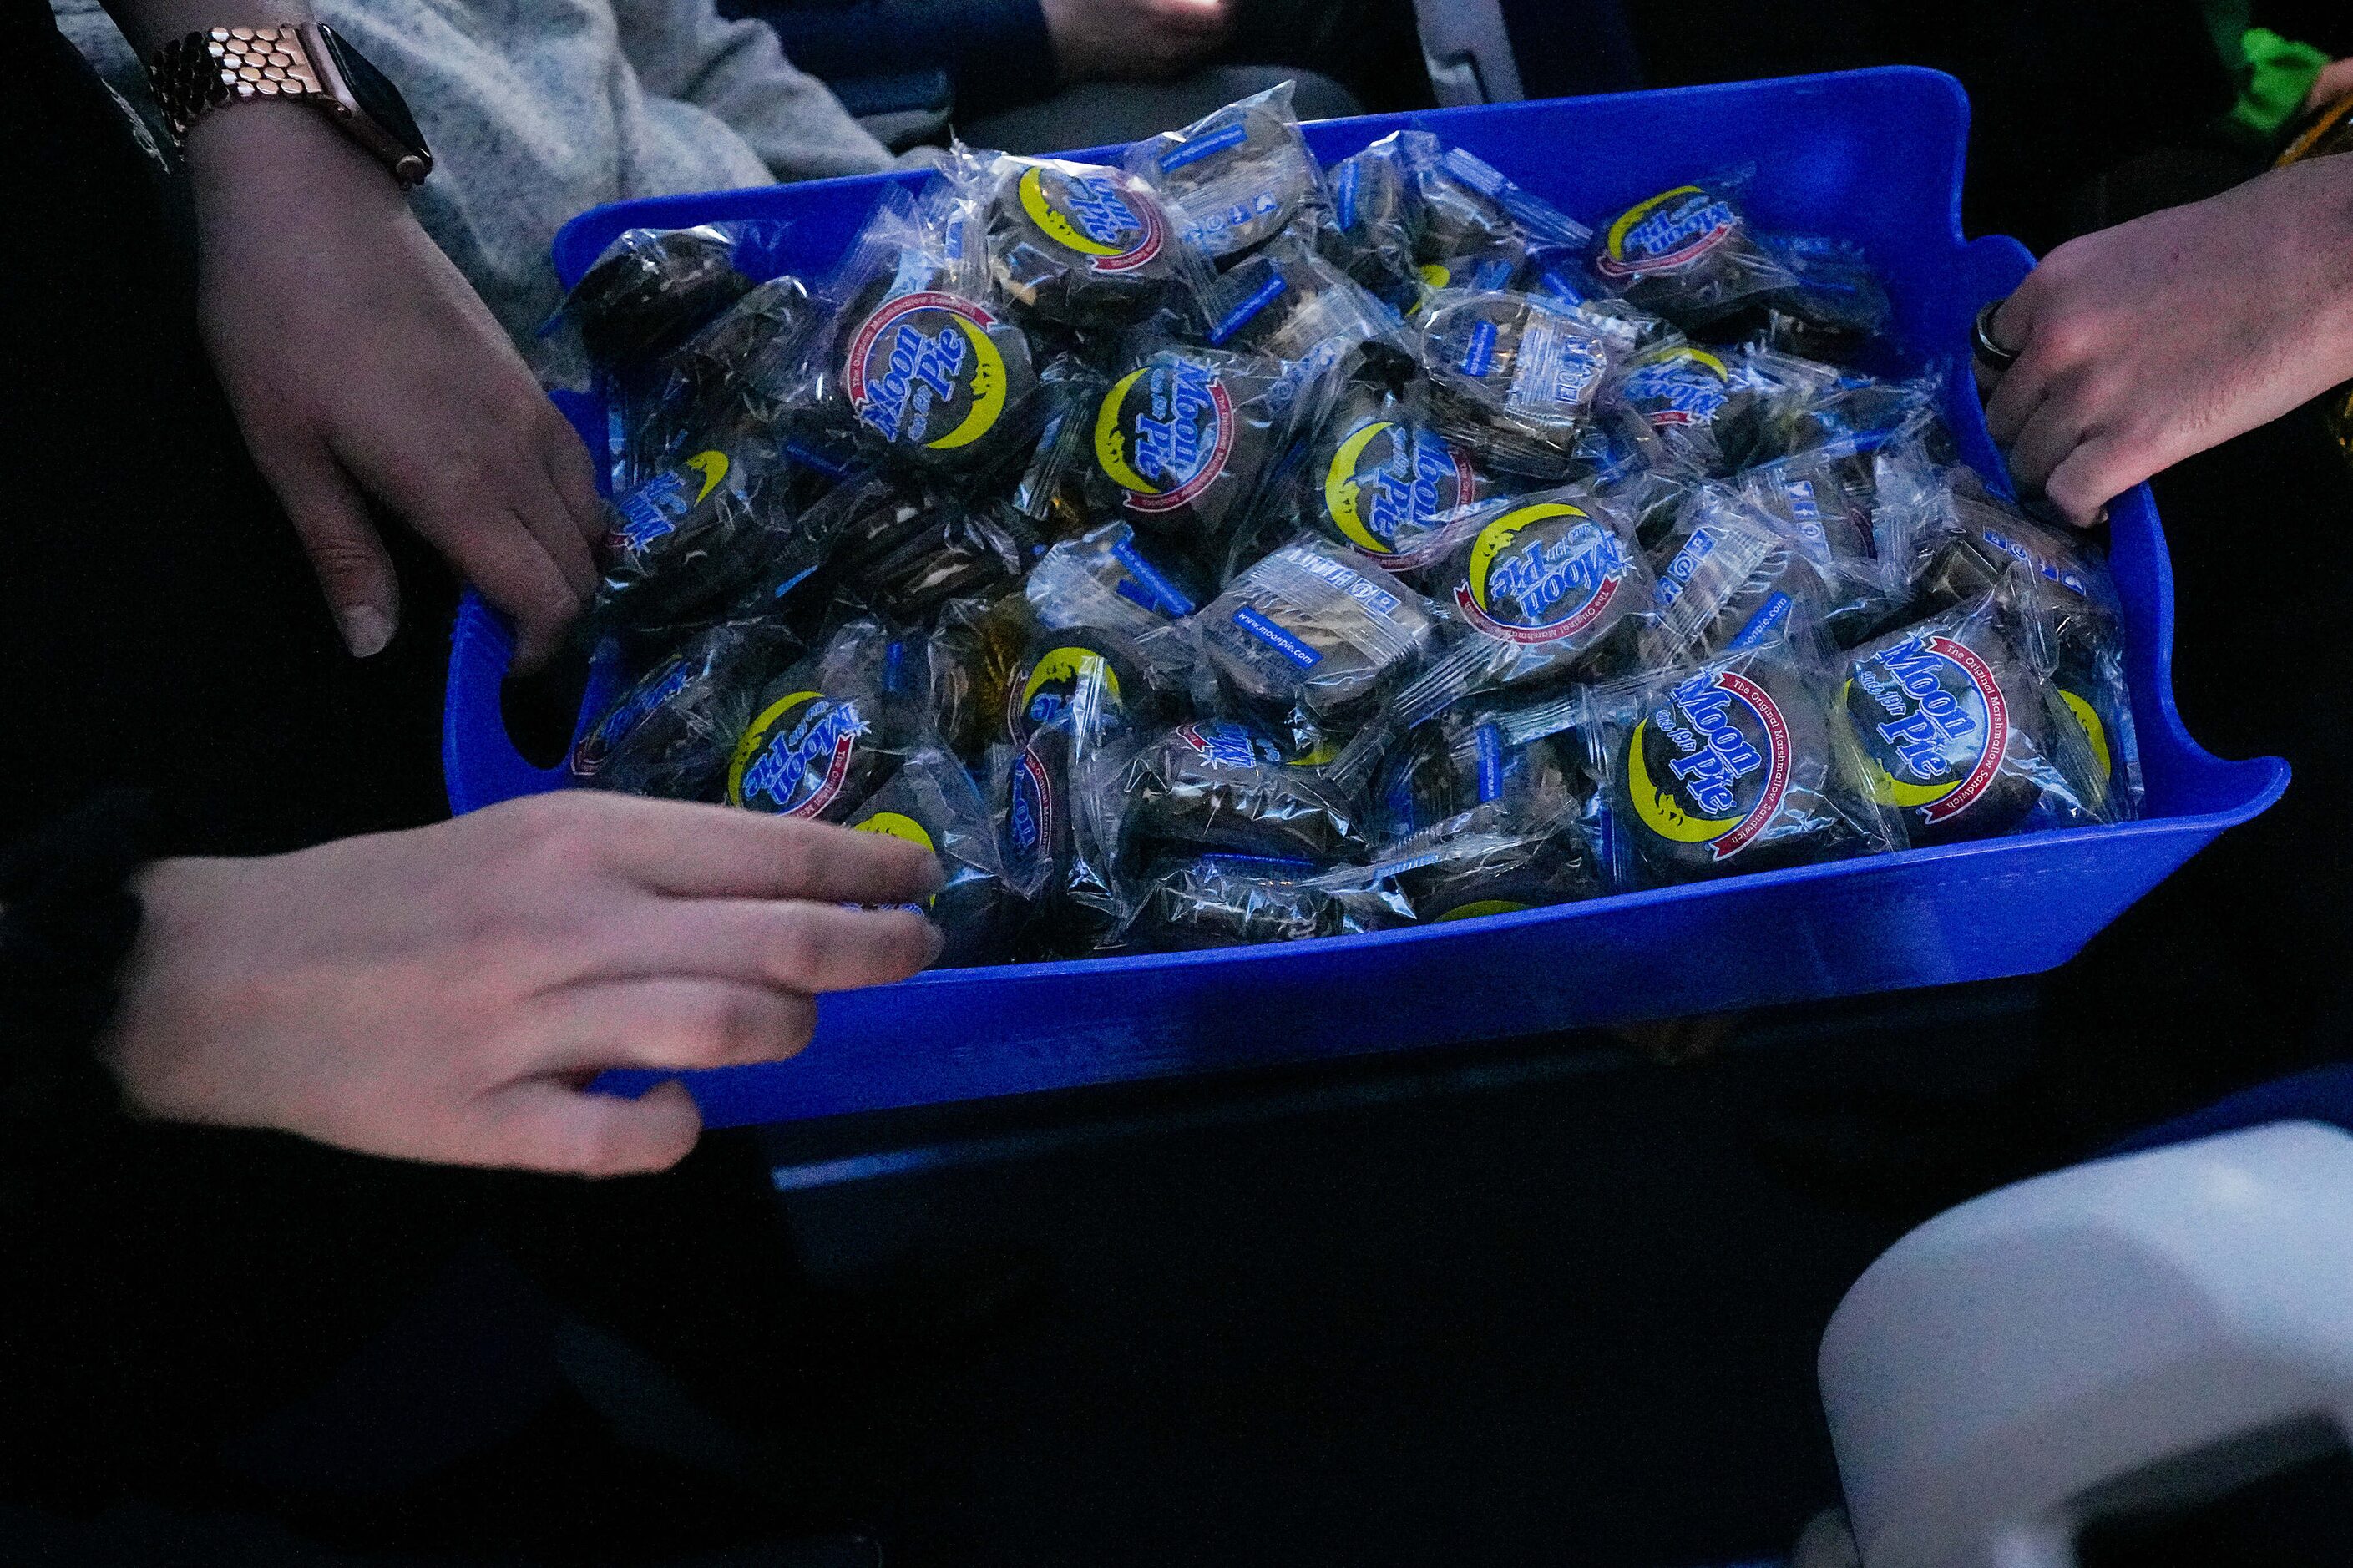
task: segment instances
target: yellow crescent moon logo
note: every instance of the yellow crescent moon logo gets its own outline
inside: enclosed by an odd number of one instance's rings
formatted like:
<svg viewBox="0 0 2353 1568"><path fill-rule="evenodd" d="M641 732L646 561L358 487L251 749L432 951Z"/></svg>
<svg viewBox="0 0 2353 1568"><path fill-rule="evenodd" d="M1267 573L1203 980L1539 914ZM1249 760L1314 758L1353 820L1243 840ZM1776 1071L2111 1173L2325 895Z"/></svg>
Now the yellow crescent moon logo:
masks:
<svg viewBox="0 0 2353 1568"><path fill-rule="evenodd" d="M1677 345L1661 351L1648 362L1655 366L1673 362L1695 363L1707 368L1719 379L1729 381L1729 370L1720 358L1703 350L1687 345Z"/></svg>
<svg viewBox="0 0 2353 1568"><path fill-rule="evenodd" d="M1623 214L1611 225L1607 237L1607 249L1609 256L1624 260L1623 242L1627 234L1646 216L1666 204L1687 195L1702 194L1699 186L1687 184L1669 190L1639 204Z"/></svg>
<svg viewBox="0 0 2353 1568"><path fill-rule="evenodd" d="M1866 755L1868 791L1877 802L1908 810L1932 805L1952 793L1963 780L1957 776L1943 782L1923 785L1899 780L1874 756ZM1842 711L1852 713L1849 699L1854 685L1850 679L1841 689L1839 701Z"/></svg>
<svg viewBox="0 0 2353 1568"><path fill-rule="evenodd" d="M1546 520L1564 517L1586 520L1589 516L1577 507L1562 503L1549 503L1519 509L1504 514L1484 527L1474 546L1466 575L1473 600L1481 611L1490 611L1486 581L1493 562L1529 526Z"/></svg>
<svg viewBox="0 0 2353 1568"><path fill-rule="evenodd" d="M700 452L685 459L682 467L702 475L702 483L695 497L695 504L700 504L725 479L730 468L729 458L723 453L715 449Z"/></svg>
<svg viewBox="0 0 2353 1568"><path fill-rule="evenodd" d="M742 735L731 759L728 773L727 796L729 805L742 808L746 803L742 790L744 773L791 710L818 699L820 694L815 691L802 691L783 696L758 715Z"/></svg>
<svg viewBox="0 0 2353 1568"><path fill-rule="evenodd" d="M1639 817L1652 832L1671 841L1691 844L1709 843L1735 830L1745 817L1710 819L1690 816L1678 805L1671 792L1655 787L1646 767L1644 740L1648 727L1647 717L1637 723L1628 743L1627 768L1628 794Z"/></svg>
<svg viewBox="0 0 2353 1568"><path fill-rule="evenodd" d="M1368 552L1383 555L1395 553L1395 544L1380 540L1364 522L1359 510L1360 488L1356 476L1363 451L1384 432L1400 428L1388 421L1372 421L1350 435L1341 445L1327 472L1324 489L1328 512L1337 528L1349 541Z"/></svg>
<svg viewBox="0 0 2353 1568"><path fill-rule="evenodd" d="M2113 776L2112 754L2104 722L2092 704L2075 692L2061 688L2059 694L2084 731L2093 752L2099 776L2105 780Z"/></svg>
<svg viewBox="0 0 2353 1568"><path fill-rule="evenodd" d="M1041 689L1059 680L1075 683L1099 674L1109 702L1115 707L1124 703L1116 674L1102 655L1090 648L1072 647L1053 648L1040 658L1022 693L1021 707L1025 711Z"/></svg>
<svg viewBox="0 0 2353 1568"><path fill-rule="evenodd" d="M852 831L877 834L916 844L928 852L937 853L931 835L918 821L902 814L886 811L877 813L864 821L852 825ZM935 905L937 894L924 900L923 908L930 909Z"/></svg>
<svg viewBox="0 0 2353 1568"><path fill-rule="evenodd" d="M932 837L920 823L903 814L890 812L879 812L866 820L853 826L852 831L878 834L917 844L926 850L935 850L935 846Z"/></svg>
<svg viewBox="0 0 2353 1568"><path fill-rule="evenodd" d="M1101 405L1094 431L1095 454L1101 468L1118 487L1134 494L1157 495L1160 489L1147 481L1130 466L1120 418L1127 394L1152 367L1146 366L1130 373L1113 387Z"/></svg>
<svg viewBox="0 0 2353 1568"><path fill-rule="evenodd" d="M975 359L966 381L972 402L965 418L946 435L926 444L929 449L945 450L965 447L980 438L993 427L1004 410L1008 394L1008 374L1002 355L982 327L960 314L949 312L950 319L966 339Z"/></svg>
<svg viewBox="0 0 2353 1568"><path fill-rule="evenodd" d="M1100 242L1082 233L1067 216L1056 209L1049 199L1043 183L1044 169L1033 166L1022 174L1018 185L1019 204L1031 221L1056 243L1082 255L1108 258L1124 254L1120 247Z"/></svg>

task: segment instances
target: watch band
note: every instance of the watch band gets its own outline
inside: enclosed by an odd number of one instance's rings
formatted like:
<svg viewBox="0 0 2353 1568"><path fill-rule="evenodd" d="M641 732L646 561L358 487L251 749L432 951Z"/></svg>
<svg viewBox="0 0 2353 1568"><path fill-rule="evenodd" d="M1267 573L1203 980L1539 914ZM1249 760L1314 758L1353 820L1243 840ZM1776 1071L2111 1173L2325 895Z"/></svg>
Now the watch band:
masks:
<svg viewBox="0 0 2353 1568"><path fill-rule="evenodd" d="M216 27L170 41L157 50L148 68L151 88L175 136L184 139L192 126L207 112L237 102L271 99L328 99L308 46L298 25Z"/></svg>

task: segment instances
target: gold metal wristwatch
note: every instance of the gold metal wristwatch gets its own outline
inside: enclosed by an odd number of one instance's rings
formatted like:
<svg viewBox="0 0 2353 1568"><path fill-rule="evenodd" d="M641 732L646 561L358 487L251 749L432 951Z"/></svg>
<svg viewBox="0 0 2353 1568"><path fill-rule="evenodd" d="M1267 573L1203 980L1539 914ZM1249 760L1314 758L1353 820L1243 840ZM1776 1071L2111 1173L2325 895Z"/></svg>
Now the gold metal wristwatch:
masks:
<svg viewBox="0 0 2353 1568"><path fill-rule="evenodd" d="M325 25L303 24L218 26L189 34L158 47L148 64L150 86L175 136L184 139L196 122L209 113L245 102L287 100L312 105L383 164L404 187L415 186L429 174L433 158L416 120L396 87L347 40Z"/></svg>

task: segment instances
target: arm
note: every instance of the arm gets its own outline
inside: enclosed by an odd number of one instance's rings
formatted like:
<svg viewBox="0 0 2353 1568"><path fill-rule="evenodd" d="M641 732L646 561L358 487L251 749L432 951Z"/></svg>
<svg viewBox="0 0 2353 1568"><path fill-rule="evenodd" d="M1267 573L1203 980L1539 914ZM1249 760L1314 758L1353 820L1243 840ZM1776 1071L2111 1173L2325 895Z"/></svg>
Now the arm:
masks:
<svg viewBox="0 0 2353 1568"><path fill-rule="evenodd" d="M2022 488L2042 491L2076 523L2088 525L2113 497L2181 460L2277 418L2353 375L2353 157L2323 157L2269 173L2224 195L2082 237L2054 250L1998 312L1991 330L1998 343L2019 350L2017 363L1990 387L1988 423Z"/></svg>
<svg viewBox="0 0 2353 1568"><path fill-rule="evenodd" d="M894 165L890 152L851 118L824 85L787 62L773 31L758 23L723 21L707 0L684 5L673 0L617 0L615 7L622 52L649 96L682 102L714 118L743 139L778 178L813 178L881 171Z"/></svg>
<svg viewBox="0 0 2353 1568"><path fill-rule="evenodd" d="M846 908L843 903L902 904L937 890L938 863L919 847L880 836L702 806L570 791L491 808L454 822L254 860L170 859L136 870L136 836L102 808L62 824L47 856L0 857L0 1004L11 1019L5 1078L9 1105L50 1119L65 1093L86 1104L105 1093L91 1043L132 1110L169 1120L288 1131L362 1152L425 1161L606 1174L663 1168L683 1156L700 1131L693 1103L675 1082L632 1101L587 1093L582 1087L605 1068L695 1068L789 1058L811 1037L818 993L903 979L938 954L938 933L910 910ZM46 889L26 869L37 858L48 866Z"/></svg>
<svg viewBox="0 0 2353 1568"><path fill-rule="evenodd" d="M191 131L184 155L197 232L198 309L205 342L253 456L301 539L353 654L364 657L385 647L398 622L398 588L370 511L371 503L398 516L520 621L519 661L543 659L595 585L590 548L602 525L587 457L476 295L421 230L390 176L310 108L259 102L209 115ZM223 20L219 0L111 0L109 9L142 58L164 41ZM307 5L273 5L276 20L309 20Z"/></svg>
<svg viewBox="0 0 2353 1568"><path fill-rule="evenodd" d="M959 114L981 113L1041 99L1064 82L1103 79L1154 79L1175 75L1203 62L1230 34L1232 11L1226 0L856 0L850 4L810 4L786 0L726 0L731 15L757 15L772 24L797 64L828 80L927 68L945 68L954 81Z"/></svg>

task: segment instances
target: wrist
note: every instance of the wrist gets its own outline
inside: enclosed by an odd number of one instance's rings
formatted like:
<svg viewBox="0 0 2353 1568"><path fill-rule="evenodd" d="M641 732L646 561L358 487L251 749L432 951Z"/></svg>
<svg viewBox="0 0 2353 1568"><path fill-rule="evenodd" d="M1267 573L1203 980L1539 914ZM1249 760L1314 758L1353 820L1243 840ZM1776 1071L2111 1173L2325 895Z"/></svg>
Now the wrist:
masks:
<svg viewBox="0 0 2353 1568"><path fill-rule="evenodd" d="M154 862L142 868L130 885L143 914L137 935L119 971L119 1004L109 1027L98 1040L96 1053L128 1104L146 1114L169 1116L174 1109L159 1087L172 1079L175 1017L185 1004L186 958L203 930L226 907L219 893L223 875L234 862L180 858Z"/></svg>
<svg viewBox="0 0 2353 1568"><path fill-rule="evenodd" d="M319 107L290 101L237 103L206 115L190 128L182 148L200 219L215 208L239 210L255 207L282 216L290 200L305 209L326 198L390 211L406 209L405 193L386 168L344 135Z"/></svg>

